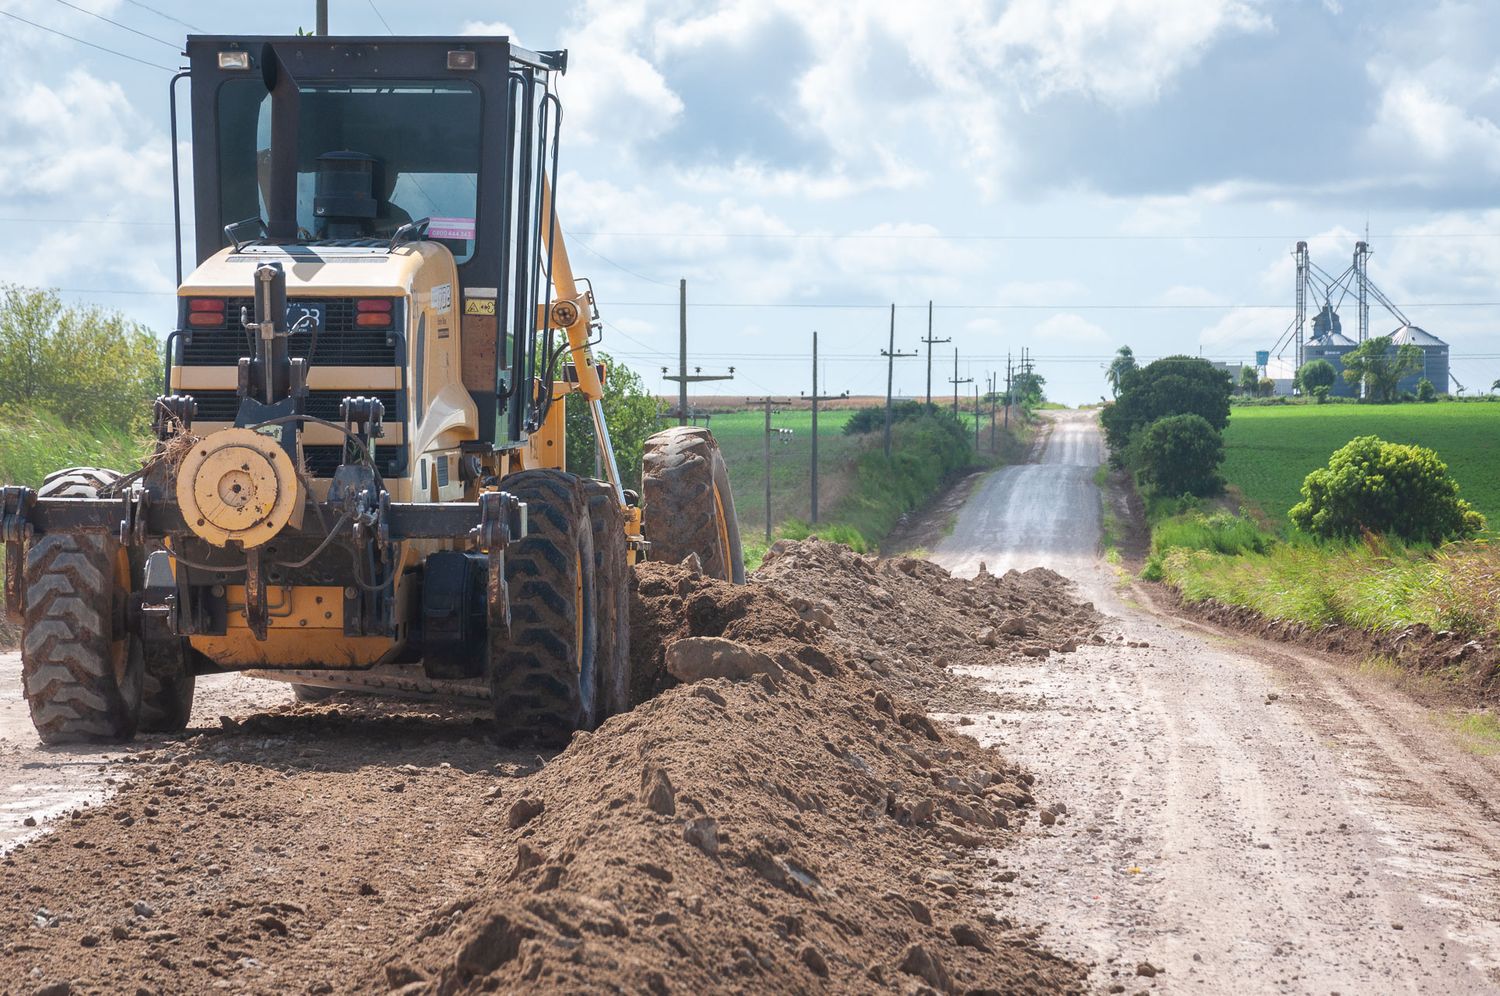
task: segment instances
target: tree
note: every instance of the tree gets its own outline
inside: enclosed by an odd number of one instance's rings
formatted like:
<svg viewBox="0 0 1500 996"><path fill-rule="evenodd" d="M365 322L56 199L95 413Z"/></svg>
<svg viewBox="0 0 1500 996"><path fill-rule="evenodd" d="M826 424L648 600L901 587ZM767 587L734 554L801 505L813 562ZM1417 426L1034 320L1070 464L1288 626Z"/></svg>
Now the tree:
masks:
<svg viewBox="0 0 1500 996"><path fill-rule="evenodd" d="M1011 403L1030 408L1038 405L1045 400L1044 388L1045 378L1033 371L1024 369L1013 374L1011 391Z"/></svg>
<svg viewBox="0 0 1500 996"><path fill-rule="evenodd" d="M1424 358L1421 348L1409 342L1394 349L1392 335L1370 338L1343 356L1344 378L1350 384L1363 384L1366 398L1375 403L1388 403L1396 401L1400 379L1422 368Z"/></svg>
<svg viewBox="0 0 1500 996"><path fill-rule="evenodd" d="M1136 431L1165 416L1190 413L1200 415L1216 430L1222 431L1229 421L1231 382L1228 373L1200 358L1174 356L1157 360L1128 374L1122 381L1119 397L1102 411L1101 418L1111 451L1122 455Z"/></svg>
<svg viewBox="0 0 1500 996"><path fill-rule="evenodd" d="M69 423L139 429L150 423L152 399L161 391L162 359L160 342L149 330L112 312L64 306L55 292L6 285L0 289L0 401L28 408L45 408Z"/></svg>
<svg viewBox="0 0 1500 996"><path fill-rule="evenodd" d="M1217 471L1224 455L1222 435L1200 415L1190 413L1165 417L1154 422L1141 432L1135 444L1133 462L1139 466L1138 479L1150 486L1159 494L1173 496L1187 495L1204 496L1218 493L1224 485Z"/></svg>
<svg viewBox="0 0 1500 996"><path fill-rule="evenodd" d="M1318 387L1332 388L1339 374L1333 364L1326 360L1320 358L1311 360L1304 364L1297 373L1298 386L1305 394L1315 394Z"/></svg>
<svg viewBox="0 0 1500 996"><path fill-rule="evenodd" d="M1428 378L1424 377L1418 380L1416 393L1416 397L1419 402L1428 403L1436 401L1438 392L1432 382Z"/></svg>
<svg viewBox="0 0 1500 996"><path fill-rule="evenodd" d="M1259 388L1259 375L1256 369L1250 366L1242 366L1238 388L1241 394L1247 397L1257 395Z"/></svg>
<svg viewBox="0 0 1500 996"><path fill-rule="evenodd" d="M659 403L646 389L639 375L607 354L598 353L595 358L604 364L606 371L602 404L614 449L621 480L626 488L639 488L644 440L658 429ZM571 392L566 398L567 470L586 477L595 477L596 444L593 423L583 395Z"/></svg>
<svg viewBox="0 0 1500 996"><path fill-rule="evenodd" d="M1486 527L1484 517L1459 497L1459 487L1435 452L1425 447L1390 443L1373 436L1356 437L1332 455L1328 465L1307 475L1302 488L1303 501L1292 507L1288 515L1296 529L1323 538L1357 537L1365 532L1393 535L1411 541L1432 543L1475 535Z"/></svg>
<svg viewBox="0 0 1500 996"><path fill-rule="evenodd" d="M1274 395L1275 391L1275 381L1268 377L1260 379L1257 386L1259 397L1270 397Z"/></svg>
<svg viewBox="0 0 1500 996"><path fill-rule="evenodd" d="M1137 370L1138 366L1131 347L1127 345L1118 349L1106 372L1106 379L1110 386L1112 396L1117 397L1125 377Z"/></svg>

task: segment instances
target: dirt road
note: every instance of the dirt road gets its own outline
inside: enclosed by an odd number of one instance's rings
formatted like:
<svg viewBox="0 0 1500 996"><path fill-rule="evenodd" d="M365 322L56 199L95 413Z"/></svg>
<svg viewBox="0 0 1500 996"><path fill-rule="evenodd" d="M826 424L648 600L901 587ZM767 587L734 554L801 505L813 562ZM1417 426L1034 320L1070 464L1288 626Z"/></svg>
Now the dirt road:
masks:
<svg viewBox="0 0 1500 996"><path fill-rule="evenodd" d="M1114 642L1033 664L968 668L1022 707L985 713L967 731L1029 765L1068 807L1068 819L1046 838L1028 837L1006 855L1026 872L993 888L1026 919L1049 922L1041 938L1064 954L1095 963L1092 981L1105 991L1138 990L1137 964L1163 969L1153 980L1161 992L1468 993L1500 990L1500 764L1460 750L1426 711L1337 661L1180 621L1154 611L1143 592L1121 587L1111 568L1096 557L1101 500L1092 478L1104 451L1091 414L1059 414L1035 464L1003 469L979 487L932 559L960 574L1044 564L1073 578L1117 624Z"/></svg>

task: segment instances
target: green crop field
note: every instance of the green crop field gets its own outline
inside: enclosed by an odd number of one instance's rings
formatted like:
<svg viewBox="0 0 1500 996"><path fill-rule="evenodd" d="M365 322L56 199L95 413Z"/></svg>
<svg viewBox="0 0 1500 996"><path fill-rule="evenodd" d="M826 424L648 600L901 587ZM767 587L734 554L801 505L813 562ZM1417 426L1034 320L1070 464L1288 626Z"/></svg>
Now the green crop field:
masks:
<svg viewBox="0 0 1500 996"><path fill-rule="evenodd" d="M746 541L763 535L765 518L764 453L764 411L756 411L713 415L709 426L720 445L728 466L742 533ZM772 428L792 429L791 434L776 434L772 440L771 467L773 524L792 518L808 519L810 509L811 411L803 409L772 413ZM851 480L854 458L870 444L868 437L844 436L843 426L853 414L852 410L819 411L820 512L826 515L847 492Z"/></svg>
<svg viewBox="0 0 1500 996"><path fill-rule="evenodd" d="M1436 450L1460 485L1460 494L1486 516L1491 533L1500 532L1500 404L1440 402L1431 404L1235 407L1225 434L1226 458L1222 469L1226 479L1273 520L1284 527L1288 509L1300 500L1301 483L1310 471L1325 464L1334 451L1356 436L1372 434L1391 442L1421 445Z"/></svg>

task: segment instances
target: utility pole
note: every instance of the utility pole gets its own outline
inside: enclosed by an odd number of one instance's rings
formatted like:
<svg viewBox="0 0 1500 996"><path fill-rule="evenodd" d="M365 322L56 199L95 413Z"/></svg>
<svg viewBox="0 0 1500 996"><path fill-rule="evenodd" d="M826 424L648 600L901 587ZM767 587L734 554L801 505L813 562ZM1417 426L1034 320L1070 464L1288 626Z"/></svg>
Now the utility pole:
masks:
<svg viewBox="0 0 1500 996"><path fill-rule="evenodd" d="M998 389L998 374L992 373L989 378L990 424L990 448L992 455L997 452L996 443L996 409Z"/></svg>
<svg viewBox="0 0 1500 996"><path fill-rule="evenodd" d="M959 385L966 384L972 383L972 378L965 378L961 379L958 377L959 367L959 354L957 349L955 349L954 358L954 376L949 381L953 386L954 390L953 399L953 414L956 418L959 414Z"/></svg>
<svg viewBox="0 0 1500 996"><path fill-rule="evenodd" d="M695 367L693 376L687 373L687 359L688 355L687 338L686 281L684 277L680 281L679 320L679 373L674 376L668 374L668 368L662 367L663 380L678 382L679 388L678 426L688 425L689 414L688 405L688 384L693 383L733 379L734 367L730 366L728 375L705 375L701 373L701 367Z"/></svg>
<svg viewBox="0 0 1500 996"><path fill-rule="evenodd" d="M831 395L823 396L818 394L818 333L814 330L812 351L813 367L812 392L811 397L803 396L805 400L810 400L812 413L811 468L810 523L816 524L819 518L818 499L818 405L821 400L830 400L847 396L847 390L839 395Z"/></svg>
<svg viewBox="0 0 1500 996"><path fill-rule="evenodd" d="M973 385L974 418L975 422L974 437L974 444L976 455L980 450L980 422L979 389L977 383Z"/></svg>
<svg viewBox="0 0 1500 996"><path fill-rule="evenodd" d="M772 536L771 477L771 439L772 433L771 418L773 405L791 405L790 399L777 399L767 396L762 398L747 398L747 404L764 405L764 440L763 451L764 473L765 523L765 538L768 544Z"/></svg>
<svg viewBox="0 0 1500 996"><path fill-rule="evenodd" d="M881 351L881 355L888 359L888 379L884 426L884 455L888 460L891 456L892 436L893 379L894 359L899 358L908 358L916 355L915 351L911 352L897 352L894 345L895 306L892 302L890 314L889 348Z"/></svg>
<svg viewBox="0 0 1500 996"><path fill-rule="evenodd" d="M328 20L328 0L317 0L316 4L315 27L315 33L320 38L326 37L329 33Z"/></svg>
<svg viewBox="0 0 1500 996"><path fill-rule="evenodd" d="M932 334L933 316L933 303L930 299L928 313L928 329L926 338L921 341L927 344L927 370L926 393L926 404L930 408L932 404L931 386L932 382L932 345L937 344L943 344L951 342L951 338L934 339Z"/></svg>
<svg viewBox="0 0 1500 996"><path fill-rule="evenodd" d="M1008 434L1009 414L1009 409L1013 400L1012 395L1012 363L1011 352L1007 351L1005 408L1004 415L1004 428Z"/></svg>

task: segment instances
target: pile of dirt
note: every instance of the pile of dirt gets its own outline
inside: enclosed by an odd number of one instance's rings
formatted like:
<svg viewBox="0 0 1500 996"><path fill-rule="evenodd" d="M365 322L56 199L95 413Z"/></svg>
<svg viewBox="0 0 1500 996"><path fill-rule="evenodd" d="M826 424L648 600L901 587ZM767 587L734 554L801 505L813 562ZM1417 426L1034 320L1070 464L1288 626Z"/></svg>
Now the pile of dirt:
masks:
<svg viewBox="0 0 1500 996"><path fill-rule="evenodd" d="M492 856L472 896L439 912L412 943L396 945L370 983L445 993L533 987L551 991L745 992L929 988L941 992L1055 992L1079 989L1078 969L1038 949L1027 932L981 908L973 847L1000 847L1035 810L1030 777L971 740L936 726L910 704L861 678L822 650L785 600L764 586L734 587L673 567L647 565L640 572L634 619L639 663L656 662L676 638L730 636L769 656L775 667L748 680L711 679L680 686L574 740L568 750L532 777L495 836Z"/></svg>
<svg viewBox="0 0 1500 996"><path fill-rule="evenodd" d="M1017 834L1062 812L1027 772L932 720L902 691L920 653L885 666L830 640L861 621L873 574L917 633L920 613L958 629L1010 610L1035 621L1035 633L983 651L1006 653L1064 636L1064 618L1092 625L1092 613L1066 600L1060 582L1037 574L959 583L917 561L888 568L814 542L776 555L821 566L831 624L782 589L784 577L736 588L669 565L638 568L632 608L634 654L644 690L666 690L551 757L494 748L484 714L360 697L226 721L116 766L117 794L0 860L0 992L242 992L714 991L1081 992L1084 971L1041 948L1032 932L1002 916L980 875ZM675 684L688 648L710 645L746 676ZM926 662L920 689L934 695L943 668Z"/></svg>
<svg viewBox="0 0 1500 996"><path fill-rule="evenodd" d="M861 663L882 682L938 711L967 712L982 706L990 696L976 682L950 672L955 668L990 664L1009 658L1040 658L1075 651L1082 641L1104 642L1097 632L1104 621L1092 604L1076 599L1070 581L1044 567L997 576L983 573L971 580L956 578L932 562L911 558L880 559L858 555L845 546L812 539L800 542L780 541L772 546L753 580L786 597L801 619L819 628L824 643Z"/></svg>

